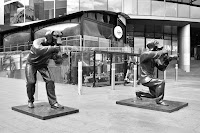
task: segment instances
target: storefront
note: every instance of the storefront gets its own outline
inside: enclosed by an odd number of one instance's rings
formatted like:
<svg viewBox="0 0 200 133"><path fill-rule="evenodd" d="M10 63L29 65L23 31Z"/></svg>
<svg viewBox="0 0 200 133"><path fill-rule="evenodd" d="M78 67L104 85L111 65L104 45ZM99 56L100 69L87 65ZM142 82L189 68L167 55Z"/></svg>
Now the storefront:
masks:
<svg viewBox="0 0 200 133"><path fill-rule="evenodd" d="M117 83L123 83L126 71L127 59L130 56L137 58L133 50L133 46L127 45L126 41L126 21L128 16L124 14L107 11L83 11L53 19L48 20L35 23L16 28L2 32L1 35L2 40L1 42L1 46L2 55L10 50L12 54L15 51L22 51L19 56L20 65L19 69L24 69L24 62L26 55L23 54L23 51L29 50L34 39L36 39L40 37L44 37L45 33L50 30L58 30L63 32L63 48L62 52L67 52L70 56L61 66L57 66L51 61L49 65L56 77L56 82L77 84L78 61L83 61L83 84L91 86L106 85L110 85L111 67L111 63L116 63L116 79ZM15 78L15 74L12 74L12 76L8 76ZM2 58L1 64L5 63ZM9 69L6 70L2 68L2 70L8 71Z"/></svg>

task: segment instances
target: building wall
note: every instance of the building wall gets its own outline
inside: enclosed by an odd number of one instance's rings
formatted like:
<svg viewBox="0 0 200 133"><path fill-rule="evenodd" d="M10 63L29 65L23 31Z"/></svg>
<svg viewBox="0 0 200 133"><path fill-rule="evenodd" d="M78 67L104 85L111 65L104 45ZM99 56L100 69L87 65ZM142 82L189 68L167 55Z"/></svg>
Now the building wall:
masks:
<svg viewBox="0 0 200 133"><path fill-rule="evenodd" d="M26 6L33 10L34 14L34 20L38 20L49 19L54 17L58 17L63 15L72 13L84 10L107 10L117 12L123 12L129 15L133 18L138 17L153 19L160 19L171 20L180 21L185 20L189 21L200 22L200 7L196 6L197 5L200 5L200 2L195 1L194 3L195 5L184 4L178 3L167 2L168 0L134 0L58 0L29 0L29 4L27 5ZM16 11L12 11L17 13L16 9L11 9Z"/></svg>

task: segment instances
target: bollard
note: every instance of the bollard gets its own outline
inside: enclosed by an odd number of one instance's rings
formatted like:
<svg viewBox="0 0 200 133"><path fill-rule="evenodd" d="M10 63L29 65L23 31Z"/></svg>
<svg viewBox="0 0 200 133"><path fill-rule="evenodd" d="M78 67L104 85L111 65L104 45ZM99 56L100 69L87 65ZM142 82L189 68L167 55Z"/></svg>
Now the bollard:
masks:
<svg viewBox="0 0 200 133"><path fill-rule="evenodd" d="M134 70L134 76L133 83L133 87L136 87L137 82L136 84L137 76L137 65L134 65L133 72Z"/></svg>
<svg viewBox="0 0 200 133"><path fill-rule="evenodd" d="M82 63L80 60L78 63L78 94L81 95L82 93Z"/></svg>
<svg viewBox="0 0 200 133"><path fill-rule="evenodd" d="M163 79L166 80L166 69L163 73Z"/></svg>
<svg viewBox="0 0 200 133"><path fill-rule="evenodd" d="M111 82L112 90L116 89L115 88L115 63L112 63L112 67L111 72L112 73L111 78Z"/></svg>
<svg viewBox="0 0 200 133"><path fill-rule="evenodd" d="M175 81L179 80L178 79L178 64L175 64Z"/></svg>

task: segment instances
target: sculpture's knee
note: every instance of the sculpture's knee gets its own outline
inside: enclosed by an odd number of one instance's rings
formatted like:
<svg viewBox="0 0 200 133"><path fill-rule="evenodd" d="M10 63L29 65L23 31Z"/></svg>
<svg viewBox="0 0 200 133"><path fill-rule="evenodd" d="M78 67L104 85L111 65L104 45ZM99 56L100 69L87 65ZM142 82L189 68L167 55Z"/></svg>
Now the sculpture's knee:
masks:
<svg viewBox="0 0 200 133"><path fill-rule="evenodd" d="M34 81L28 81L26 85L28 89L29 88L35 87L36 82Z"/></svg>
<svg viewBox="0 0 200 133"><path fill-rule="evenodd" d="M55 86L54 81L47 81L46 83L47 89L54 88L55 88Z"/></svg>

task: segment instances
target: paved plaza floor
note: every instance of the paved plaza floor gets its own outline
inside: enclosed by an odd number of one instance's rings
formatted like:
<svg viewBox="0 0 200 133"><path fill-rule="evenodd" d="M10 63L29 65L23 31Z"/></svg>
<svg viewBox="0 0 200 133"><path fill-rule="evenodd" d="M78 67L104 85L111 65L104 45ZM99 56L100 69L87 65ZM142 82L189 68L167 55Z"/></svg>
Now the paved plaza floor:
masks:
<svg viewBox="0 0 200 133"><path fill-rule="evenodd" d="M176 81L172 79L166 80L166 88L165 99L183 102L187 102L189 105L177 111L170 113L156 111L120 105L116 105L116 101L135 97L134 93L136 89L146 89L140 85L135 88L133 88L130 84L126 86L120 85L116 85L114 90L112 90L111 86L101 87L83 87L83 94L78 96L77 85L56 84L56 92L59 103L66 106L79 109L79 113L59 117L46 120L42 120L17 112L12 110L11 107L21 105L27 104L27 98L25 84L25 80L5 78L0 78L0 133L161 133L196 133L200 132L200 82L198 78L193 78L185 80L183 79ZM38 82L38 99L35 103L43 102L47 102L47 96L44 82Z"/></svg>

